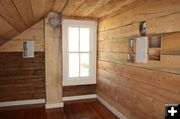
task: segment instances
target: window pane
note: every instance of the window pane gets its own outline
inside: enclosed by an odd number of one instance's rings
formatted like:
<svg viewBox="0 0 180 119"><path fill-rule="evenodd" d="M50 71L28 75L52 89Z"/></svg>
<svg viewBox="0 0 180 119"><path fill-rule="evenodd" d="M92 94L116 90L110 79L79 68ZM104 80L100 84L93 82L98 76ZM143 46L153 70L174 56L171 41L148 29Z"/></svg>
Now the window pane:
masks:
<svg viewBox="0 0 180 119"><path fill-rule="evenodd" d="M69 46L68 44L69 50L69 52L74 52L79 51L79 28L75 27L70 27L68 31L68 42Z"/></svg>
<svg viewBox="0 0 180 119"><path fill-rule="evenodd" d="M80 28L80 51L82 52L86 52L90 51L90 29L88 28Z"/></svg>
<svg viewBox="0 0 180 119"><path fill-rule="evenodd" d="M80 58L80 64L81 62L80 67L80 76L89 76L90 63L89 62L89 53L81 53Z"/></svg>
<svg viewBox="0 0 180 119"><path fill-rule="evenodd" d="M70 78L75 77L79 77L79 53L69 53L69 76Z"/></svg>

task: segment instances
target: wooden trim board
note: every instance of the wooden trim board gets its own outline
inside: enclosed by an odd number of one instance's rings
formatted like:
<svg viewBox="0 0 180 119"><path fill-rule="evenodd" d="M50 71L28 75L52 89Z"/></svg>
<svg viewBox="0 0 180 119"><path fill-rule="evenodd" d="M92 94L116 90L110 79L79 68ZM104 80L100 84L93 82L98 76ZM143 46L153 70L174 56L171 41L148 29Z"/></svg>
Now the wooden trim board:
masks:
<svg viewBox="0 0 180 119"><path fill-rule="evenodd" d="M39 104L44 104L45 103L45 99L34 99L30 100L26 100L14 101L0 102L0 107L4 107L15 106L26 105Z"/></svg>
<svg viewBox="0 0 180 119"><path fill-rule="evenodd" d="M96 94L88 94L90 95L85 95L73 96L69 96L63 97L63 101L69 101L78 100L87 99L91 99L96 98Z"/></svg>
<svg viewBox="0 0 180 119"><path fill-rule="evenodd" d="M56 103L52 104L47 104L45 105L45 109L46 109L59 108L64 107L64 103Z"/></svg>
<svg viewBox="0 0 180 119"><path fill-rule="evenodd" d="M109 110L115 115L119 118L122 119L127 119L127 117L125 117L122 113L118 111L107 102L101 97L98 95L97 94L97 98L99 102L100 102Z"/></svg>
<svg viewBox="0 0 180 119"><path fill-rule="evenodd" d="M91 99L96 98L108 109L115 115L119 118L123 119L127 119L127 118L113 107L109 104L102 98L99 96L95 94L89 94L91 95L87 95L73 96L63 97L63 101L81 100L82 99ZM23 105L41 104L44 104L45 103L45 99L34 99L32 100L26 100L16 101L0 102L0 107L18 106ZM64 107L64 103L56 103L54 104L45 104L45 108L48 109L57 108Z"/></svg>

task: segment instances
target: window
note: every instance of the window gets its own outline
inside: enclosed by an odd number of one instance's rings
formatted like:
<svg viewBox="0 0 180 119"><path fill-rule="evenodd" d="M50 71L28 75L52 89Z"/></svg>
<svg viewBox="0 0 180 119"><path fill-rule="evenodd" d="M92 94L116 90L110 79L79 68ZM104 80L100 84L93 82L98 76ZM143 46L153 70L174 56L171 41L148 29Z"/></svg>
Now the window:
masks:
<svg viewBox="0 0 180 119"><path fill-rule="evenodd" d="M62 23L63 23L63 85L74 85L91 84L95 84L96 82L96 41L97 25L96 21L92 21L74 20L66 20L64 19Z"/></svg>

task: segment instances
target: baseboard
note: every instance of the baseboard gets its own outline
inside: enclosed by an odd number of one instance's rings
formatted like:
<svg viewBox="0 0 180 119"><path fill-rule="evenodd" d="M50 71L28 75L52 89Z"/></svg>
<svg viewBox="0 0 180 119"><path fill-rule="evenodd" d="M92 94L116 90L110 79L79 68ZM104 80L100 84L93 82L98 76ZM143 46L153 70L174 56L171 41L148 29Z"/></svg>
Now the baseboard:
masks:
<svg viewBox="0 0 180 119"><path fill-rule="evenodd" d="M64 107L64 103L63 102L61 103L48 104L45 104L45 108L48 109L56 108L60 108Z"/></svg>
<svg viewBox="0 0 180 119"><path fill-rule="evenodd" d="M113 107L107 102L102 98L101 97L97 95L97 99L107 108L115 115L119 118L122 119L127 119L125 116Z"/></svg>
<svg viewBox="0 0 180 119"><path fill-rule="evenodd" d="M71 96L63 97L63 101L69 101L78 100L87 99L91 99L96 98L96 94L88 94L90 95L85 95L75 96Z"/></svg>
<svg viewBox="0 0 180 119"><path fill-rule="evenodd" d="M26 105L39 104L44 104L45 103L45 99L34 99L30 100L26 100L14 101L0 102L0 107L4 107L15 106Z"/></svg>

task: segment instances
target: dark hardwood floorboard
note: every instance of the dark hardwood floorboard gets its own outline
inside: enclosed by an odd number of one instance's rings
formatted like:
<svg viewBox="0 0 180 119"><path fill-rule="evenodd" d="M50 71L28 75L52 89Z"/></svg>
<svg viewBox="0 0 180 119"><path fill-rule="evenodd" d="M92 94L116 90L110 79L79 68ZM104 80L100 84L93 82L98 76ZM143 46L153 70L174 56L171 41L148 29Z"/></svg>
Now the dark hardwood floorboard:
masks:
<svg viewBox="0 0 180 119"><path fill-rule="evenodd" d="M64 111L66 116L67 116L67 119L119 119L111 113L107 108L103 106L100 102L95 99L90 99L92 100L87 100L68 102L65 103Z"/></svg>
<svg viewBox="0 0 180 119"><path fill-rule="evenodd" d="M22 106L10 107L4 108L0 108L0 119L119 119L114 115L98 101L96 99L92 99L90 100L73 101L65 102L64 108L60 108L54 109L45 110L45 109L44 105L38 105Z"/></svg>
<svg viewBox="0 0 180 119"><path fill-rule="evenodd" d="M7 108L1 108L0 111L0 119L66 119L65 117L64 110L61 108L46 110L45 109L44 105L34 105L32 106L22 106Z"/></svg>

